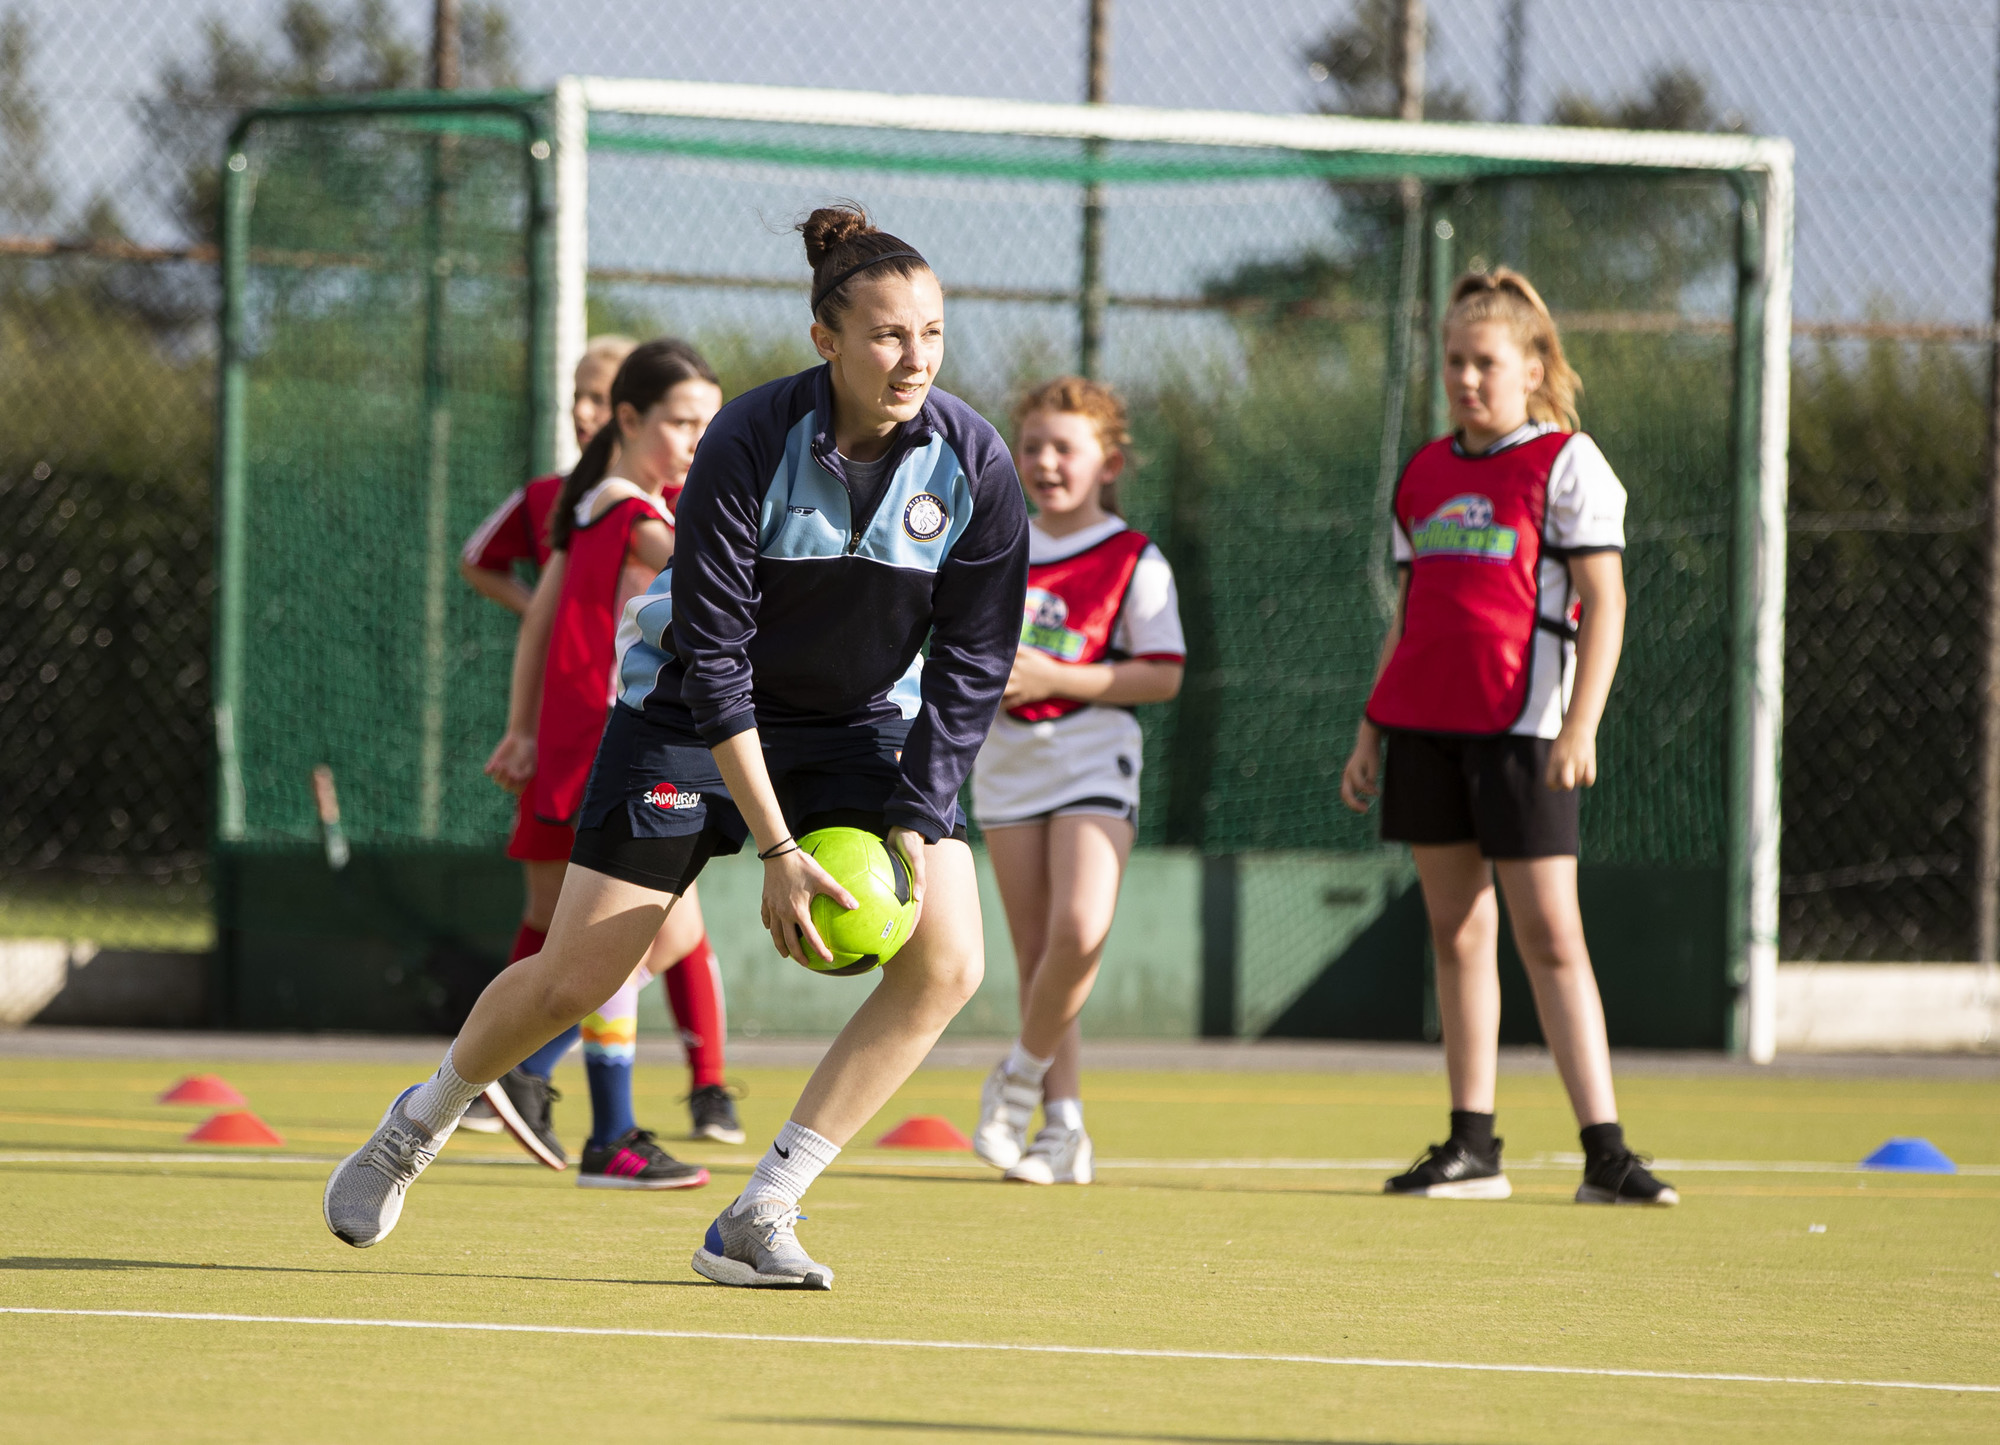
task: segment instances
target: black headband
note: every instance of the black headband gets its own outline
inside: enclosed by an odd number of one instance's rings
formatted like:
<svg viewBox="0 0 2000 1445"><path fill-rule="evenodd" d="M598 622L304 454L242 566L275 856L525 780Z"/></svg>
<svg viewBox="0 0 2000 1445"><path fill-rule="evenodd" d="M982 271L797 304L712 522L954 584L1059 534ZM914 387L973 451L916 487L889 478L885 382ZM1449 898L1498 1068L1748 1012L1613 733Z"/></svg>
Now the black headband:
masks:
<svg viewBox="0 0 2000 1445"><path fill-rule="evenodd" d="M925 258L913 250L904 249L888 252L868 258L846 269L827 284L815 288L811 300L811 311L816 314L824 301L850 279L860 272L886 262L902 259L910 259L927 266Z"/></svg>

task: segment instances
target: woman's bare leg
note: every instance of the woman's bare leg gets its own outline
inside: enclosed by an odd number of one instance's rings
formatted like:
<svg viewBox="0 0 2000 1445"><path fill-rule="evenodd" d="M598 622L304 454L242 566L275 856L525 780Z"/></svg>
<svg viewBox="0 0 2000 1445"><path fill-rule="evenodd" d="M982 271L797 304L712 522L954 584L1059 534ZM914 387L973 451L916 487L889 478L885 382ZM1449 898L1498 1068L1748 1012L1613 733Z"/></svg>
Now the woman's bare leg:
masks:
<svg viewBox="0 0 2000 1445"><path fill-rule="evenodd" d="M1022 1047L1034 1056L1054 1059L1042 1085L1045 1099L1080 1098L1080 1031L1076 1022L1092 988L1115 912L1122 873L1134 839L1133 825L1122 819L1093 815L1067 815L1049 821L1047 923L1044 950L1030 982L1023 1010Z"/></svg>
<svg viewBox="0 0 2000 1445"><path fill-rule="evenodd" d="M1492 1115L1495 1109L1500 1002L1497 961L1498 906L1489 865L1474 842L1412 847L1433 938L1438 999L1453 1110Z"/></svg>
<svg viewBox="0 0 2000 1445"><path fill-rule="evenodd" d="M538 932L546 933L550 927L562 889L567 863L561 860L523 862L525 893L523 921L528 927Z"/></svg>
<svg viewBox="0 0 2000 1445"><path fill-rule="evenodd" d="M1496 861L1495 868L1506 894L1515 939L1533 989L1543 1034L1567 1091L1580 1126L1616 1122L1617 1112L1603 1008L1586 944L1578 905L1576 857L1549 857Z"/></svg>
<svg viewBox="0 0 2000 1445"><path fill-rule="evenodd" d="M664 973L696 947L706 932L696 884L691 884L667 916L645 955L644 964L649 976L657 976Z"/></svg>
<svg viewBox="0 0 2000 1445"><path fill-rule="evenodd" d="M980 985L984 964L980 910L972 853L967 845L948 838L926 848L926 897L919 926L904 947L882 969L882 980L847 1023L811 1077L791 1115L791 1120L834 1144L843 1145L873 1117L922 1062L940 1034Z"/></svg>
<svg viewBox="0 0 2000 1445"><path fill-rule="evenodd" d="M646 953L677 898L580 867L569 868L543 951L507 967L482 993L451 1050L452 1067L465 1082L481 1084L494 1080L570 1025L577 1023L617 992Z"/></svg>

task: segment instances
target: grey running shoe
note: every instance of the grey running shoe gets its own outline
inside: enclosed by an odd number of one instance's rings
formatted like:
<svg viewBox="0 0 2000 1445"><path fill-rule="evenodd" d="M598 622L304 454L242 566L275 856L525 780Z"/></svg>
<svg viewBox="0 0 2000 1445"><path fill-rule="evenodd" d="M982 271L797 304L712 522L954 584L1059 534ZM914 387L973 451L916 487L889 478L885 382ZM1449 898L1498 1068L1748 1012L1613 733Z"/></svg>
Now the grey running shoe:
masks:
<svg viewBox="0 0 2000 1445"><path fill-rule="evenodd" d="M356 1248L367 1248L385 1239L398 1223L407 1189L436 1156L455 1128L456 1123L434 1136L404 1113L403 1104L418 1086L412 1086L396 1097L366 1145L338 1164L328 1180L323 1199L323 1215L332 1234Z"/></svg>
<svg viewBox="0 0 2000 1445"><path fill-rule="evenodd" d="M567 1154L552 1128L552 1104L562 1096L547 1079L517 1066L485 1088L482 1096L506 1130L534 1157L549 1168L560 1171L567 1167Z"/></svg>
<svg viewBox="0 0 2000 1445"><path fill-rule="evenodd" d="M1384 1193L1401 1196L1454 1199L1503 1200L1511 1196L1511 1186L1501 1167L1502 1139L1494 1139L1491 1156L1483 1156L1459 1139L1448 1139L1444 1144L1431 1144L1406 1172L1385 1181Z"/></svg>
<svg viewBox="0 0 2000 1445"><path fill-rule="evenodd" d="M694 1271L718 1283L741 1287L831 1290L833 1270L810 1259L796 1238L795 1226L803 1217L797 1207L774 1199L756 1202L741 1214L732 1213L734 1203L711 1223L702 1245L691 1258Z"/></svg>
<svg viewBox="0 0 2000 1445"><path fill-rule="evenodd" d="M1007 1071L1004 1060L995 1066L983 1084L979 1119L973 1138L974 1153L984 1161L1003 1170L1011 1169L1021 1161L1025 1150L1027 1130L1040 1099L1040 1087L1017 1079Z"/></svg>

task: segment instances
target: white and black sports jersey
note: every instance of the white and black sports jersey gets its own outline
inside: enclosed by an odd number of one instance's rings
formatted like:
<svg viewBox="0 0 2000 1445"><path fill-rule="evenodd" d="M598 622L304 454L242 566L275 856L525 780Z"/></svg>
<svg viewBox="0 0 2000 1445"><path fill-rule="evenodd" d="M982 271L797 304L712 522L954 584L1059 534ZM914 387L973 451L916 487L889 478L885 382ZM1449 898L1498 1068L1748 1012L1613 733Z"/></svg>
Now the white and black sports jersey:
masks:
<svg viewBox="0 0 2000 1445"><path fill-rule="evenodd" d="M1141 728L1133 712L1125 707L1088 705L1059 717L1029 722L1001 713L975 761L971 780L974 812L983 827L1036 818L1087 799L1114 803L1127 812L1136 811L1143 762ZM1184 660L1185 647L1172 568L1155 544L1146 542L1123 585L1123 599L1104 599L1117 609L1104 659ZM1029 529L1030 586L1025 607L1023 635L1030 646L1048 630L1049 600L1037 596L1036 572L1073 560L1128 530L1123 520L1115 517L1063 538L1050 537L1031 521Z"/></svg>

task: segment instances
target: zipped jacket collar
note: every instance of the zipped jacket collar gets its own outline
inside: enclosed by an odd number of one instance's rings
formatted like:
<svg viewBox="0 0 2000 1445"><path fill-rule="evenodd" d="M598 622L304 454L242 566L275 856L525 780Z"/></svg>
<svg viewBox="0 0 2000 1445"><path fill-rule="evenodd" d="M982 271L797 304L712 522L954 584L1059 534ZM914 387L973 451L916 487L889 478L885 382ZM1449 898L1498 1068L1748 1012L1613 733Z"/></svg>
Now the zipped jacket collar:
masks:
<svg viewBox="0 0 2000 1445"><path fill-rule="evenodd" d="M833 430L834 405L830 377L830 365L822 364L813 375L813 402L816 425L809 447L815 460L852 492L836 447ZM930 444L939 423L928 393L918 414L900 426L892 435L885 457L888 474L893 475L904 456L919 447ZM865 526L868 519L856 517L855 526Z"/></svg>

